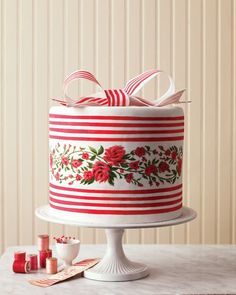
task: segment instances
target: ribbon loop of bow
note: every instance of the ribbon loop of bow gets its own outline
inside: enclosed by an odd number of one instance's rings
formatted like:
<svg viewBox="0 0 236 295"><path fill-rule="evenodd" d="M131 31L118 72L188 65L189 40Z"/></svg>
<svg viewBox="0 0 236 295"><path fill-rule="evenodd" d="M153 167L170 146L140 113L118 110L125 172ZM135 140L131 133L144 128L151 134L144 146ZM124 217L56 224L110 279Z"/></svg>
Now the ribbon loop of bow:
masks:
<svg viewBox="0 0 236 295"><path fill-rule="evenodd" d="M159 107L164 106L169 104L178 103L182 95L185 90L175 92L175 86L173 81L171 77L166 74L168 78L169 82L169 87L163 95L157 99L153 101L134 96L145 84L158 75L165 72L158 70L154 69L146 71L127 82L125 88L121 89L103 89L101 85L97 80L93 74L87 71L81 70L76 71L70 74L64 81L63 86L64 96L64 100L54 99L63 105L71 107L90 106L154 106ZM74 100L67 94L67 90L70 83L77 79L84 79L92 82L96 84L100 87L101 91L91 95Z"/></svg>

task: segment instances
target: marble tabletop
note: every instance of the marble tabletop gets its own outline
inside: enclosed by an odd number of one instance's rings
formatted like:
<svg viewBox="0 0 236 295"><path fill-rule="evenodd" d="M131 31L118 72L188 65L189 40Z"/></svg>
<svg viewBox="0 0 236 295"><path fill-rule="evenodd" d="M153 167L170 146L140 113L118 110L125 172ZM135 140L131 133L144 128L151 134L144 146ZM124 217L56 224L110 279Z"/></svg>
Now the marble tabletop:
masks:
<svg viewBox="0 0 236 295"><path fill-rule="evenodd" d="M95 281L83 278L72 279L50 287L44 288L34 286L28 283L28 280L36 278L44 278L47 276L42 269L39 273L23 274L16 274L12 272L12 268L13 252L23 250L29 253L37 253L36 246L25 246L11 247L4 253L0 259L0 295L10 294L23 295L53 294L62 295L73 294L97 294L95 295L132 294L236 294L236 246L232 245L209 245L205 246L185 245L125 245L124 250L129 259L139 262L147 264L150 270L150 275L143 279L134 281L122 282L105 282ZM90 257L102 257L106 249L106 245L81 245L80 253L77 261Z"/></svg>

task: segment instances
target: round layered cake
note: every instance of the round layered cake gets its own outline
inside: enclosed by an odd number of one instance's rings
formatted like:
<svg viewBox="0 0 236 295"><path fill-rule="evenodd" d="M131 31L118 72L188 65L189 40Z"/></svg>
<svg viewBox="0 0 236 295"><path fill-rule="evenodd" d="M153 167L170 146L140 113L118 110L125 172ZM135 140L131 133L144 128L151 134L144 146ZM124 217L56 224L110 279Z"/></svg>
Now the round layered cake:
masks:
<svg viewBox="0 0 236 295"><path fill-rule="evenodd" d="M176 106L156 107L77 107L70 107L58 106L50 108L49 122L50 170L49 199L51 213L61 218L91 223L108 224L120 224L164 221L176 218L181 215L182 205L182 169L184 126L184 116L182 108Z"/></svg>

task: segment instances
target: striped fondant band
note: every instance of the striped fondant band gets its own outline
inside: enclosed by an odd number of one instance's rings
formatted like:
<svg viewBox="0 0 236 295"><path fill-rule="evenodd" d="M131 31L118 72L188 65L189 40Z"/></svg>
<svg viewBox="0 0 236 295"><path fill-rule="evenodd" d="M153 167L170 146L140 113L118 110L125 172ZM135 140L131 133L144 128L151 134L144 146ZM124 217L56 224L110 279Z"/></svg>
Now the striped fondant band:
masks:
<svg viewBox="0 0 236 295"><path fill-rule="evenodd" d="M80 189L58 186L51 183L50 186L50 194L49 201L52 208L64 211L81 213L94 214L130 215L141 214L139 215L148 214L158 214L172 212L181 208L182 206L182 184L166 188L143 190L102 190ZM115 194L118 196L110 196Z"/></svg>
<svg viewBox="0 0 236 295"><path fill-rule="evenodd" d="M72 119L79 119L88 120L92 119L99 120L120 120L127 121L125 120L138 121L180 121L184 120L184 116L166 117L151 117L131 116L99 116L93 115L89 116L81 115L69 115L53 114L51 113L48 118Z"/></svg>
<svg viewBox="0 0 236 295"><path fill-rule="evenodd" d="M184 116L168 117L155 117L121 116L79 116L65 115L51 114L49 124L49 139L78 141L115 142L159 142L182 141L184 133Z"/></svg>

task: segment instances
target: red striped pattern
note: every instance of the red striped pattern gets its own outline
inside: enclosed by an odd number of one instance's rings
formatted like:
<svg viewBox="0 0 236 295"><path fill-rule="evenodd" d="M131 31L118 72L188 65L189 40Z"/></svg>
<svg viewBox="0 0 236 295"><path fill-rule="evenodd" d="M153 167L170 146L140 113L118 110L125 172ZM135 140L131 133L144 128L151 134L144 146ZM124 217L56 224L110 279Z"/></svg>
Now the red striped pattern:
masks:
<svg viewBox="0 0 236 295"><path fill-rule="evenodd" d="M92 134L160 134L179 133L183 133L184 131L184 129L166 130L123 130L96 130L78 129L72 129L54 128L49 128L49 131L55 132L66 133L73 133Z"/></svg>
<svg viewBox="0 0 236 295"><path fill-rule="evenodd" d="M155 117L123 116L69 116L65 115L51 114L50 119L49 137L52 139L80 141L115 142L148 142L179 141L183 140L184 126L183 116L169 117ZM114 135L110 137L103 136L95 137L91 136L91 134L106 135ZM164 137L156 137L157 134L164 135ZM124 137L117 137L116 135L128 135ZM149 138L142 135L150 134ZM80 121L76 121L70 120L76 118ZM69 121L59 120L60 119L69 119ZM96 120L98 121L91 121L91 119ZM106 121L110 119L110 123ZM76 134L76 136L72 136L72 134ZM141 120L141 123L136 121ZM52 120L56 118L56 121ZM151 123L150 120L154 120ZM135 135L133 136L127 136L129 135Z"/></svg>
<svg viewBox="0 0 236 295"><path fill-rule="evenodd" d="M50 206L55 209L64 211L80 213L94 214L98 214L117 215L128 215L126 214L133 215L137 215L154 214L158 214L172 212L182 208L182 203L175 207L159 209L143 210L142 211L138 210L101 210L85 209L71 208L56 206L50 203Z"/></svg>
<svg viewBox="0 0 236 295"><path fill-rule="evenodd" d="M146 203L128 203L130 204L124 203L92 203L80 202L76 202L70 201L60 200L50 197L49 200L55 203L67 205L72 205L88 207L125 207L129 208L136 207L142 208L145 207L159 207L173 205L179 203L182 199L183 198L179 198L175 200L171 201L164 202Z"/></svg>
<svg viewBox="0 0 236 295"><path fill-rule="evenodd" d="M110 106L128 106L129 104L129 98L125 92L121 89L113 89L111 90L104 90L105 93L107 97L107 105Z"/></svg>
<svg viewBox="0 0 236 295"><path fill-rule="evenodd" d="M146 137L140 138L110 138L92 137L74 137L62 136L50 135L49 138L52 139L68 140L79 141L85 141L110 142L150 142L177 141L182 140L185 138L183 136L173 137L154 138L153 137L149 138L144 138Z"/></svg>
<svg viewBox="0 0 236 295"><path fill-rule="evenodd" d="M94 214L131 215L140 214L140 215L164 213L171 212L179 209L182 205L182 184L177 185L170 187L152 189L132 190L105 190L77 188L60 186L50 183L50 190L49 203L52 208L64 211L81 213ZM83 194L88 194L87 196Z"/></svg>
<svg viewBox="0 0 236 295"><path fill-rule="evenodd" d="M81 71L76 71L69 75L64 81L63 86L64 92L66 92L66 88L67 88L69 83L74 80L77 79L85 79L95 83L101 87L100 83L97 80L94 75L87 71L79 70Z"/></svg>
<svg viewBox="0 0 236 295"><path fill-rule="evenodd" d="M124 89L124 91L130 95L132 95L136 93L139 89L143 87L146 82L147 79L153 77L155 74L156 76L158 72L161 72L157 70L149 70L135 77L129 81L126 85Z"/></svg>
<svg viewBox="0 0 236 295"><path fill-rule="evenodd" d="M107 196L103 197L97 196L84 196L80 194L81 195L74 195L64 194L52 191L51 189L50 192L49 190L50 195L58 197L75 199L80 200L85 200L104 201L117 201L121 202L128 201L156 201L164 199L168 199L182 196L182 190L179 192L174 194L166 195L153 196L137 197L127 197L127 195L126 195L123 197L115 197Z"/></svg>
<svg viewBox="0 0 236 295"><path fill-rule="evenodd" d="M86 116L82 115L78 116L74 115L68 115L54 114L50 114L49 117L50 118L72 119L91 120L89 119L100 120L125 120L137 121L135 120L142 121L179 121L184 120L184 116L168 117L150 117L130 116L92 116Z"/></svg>
<svg viewBox="0 0 236 295"><path fill-rule="evenodd" d="M72 122L64 121L50 121L49 123L52 125L62 125L81 126L93 126L98 127L96 126L105 127L177 127L184 126L184 122L174 123L145 123L115 123L109 122L111 123L90 122L76 122L70 121Z"/></svg>
<svg viewBox="0 0 236 295"><path fill-rule="evenodd" d="M106 105L108 104L108 100L107 98L103 98L89 97L83 97L85 98L81 98L77 103L76 101L76 105L84 104L85 105L102 105L100 106Z"/></svg>
<svg viewBox="0 0 236 295"><path fill-rule="evenodd" d="M60 186L50 183L49 185L50 187L58 190L67 191L72 191L78 193L90 193L109 194L150 194L166 192L174 191L179 189L182 188L182 184L179 184L175 186L162 188L150 189L129 190L108 190L92 189L76 188Z"/></svg>

